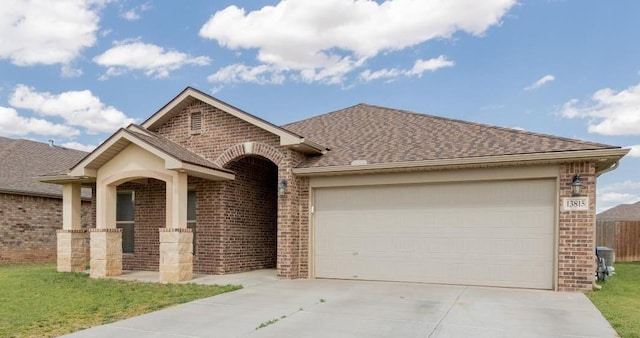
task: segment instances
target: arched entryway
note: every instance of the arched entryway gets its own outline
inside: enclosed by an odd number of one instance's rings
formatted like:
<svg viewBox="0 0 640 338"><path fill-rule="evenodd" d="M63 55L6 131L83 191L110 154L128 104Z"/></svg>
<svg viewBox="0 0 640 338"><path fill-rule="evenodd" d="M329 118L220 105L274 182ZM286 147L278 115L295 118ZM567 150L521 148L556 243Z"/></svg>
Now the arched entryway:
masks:
<svg viewBox="0 0 640 338"><path fill-rule="evenodd" d="M256 155L244 155L229 162L224 166L235 173L235 180L224 182L220 194L222 201L224 238L223 243L223 249L225 253L222 266L222 273L230 273L269 268L276 268L277 261L278 203L278 166L264 157Z"/></svg>

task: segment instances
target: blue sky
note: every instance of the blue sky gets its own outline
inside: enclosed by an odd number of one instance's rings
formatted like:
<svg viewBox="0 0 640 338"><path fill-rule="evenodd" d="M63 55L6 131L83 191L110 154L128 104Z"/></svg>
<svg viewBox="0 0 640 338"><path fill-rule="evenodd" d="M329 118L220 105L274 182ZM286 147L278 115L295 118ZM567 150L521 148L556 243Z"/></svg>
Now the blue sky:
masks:
<svg viewBox="0 0 640 338"><path fill-rule="evenodd" d="M617 170L599 177L598 210L640 200L640 46L637 42L640 35L640 1L551 0L525 1L503 0L395 1L345 0L231 1L21 0L0 8L0 136L31 139L86 150L94 148L120 126L146 119L187 86L193 86L235 106L279 125L363 102L465 120L611 144L633 148Z"/></svg>

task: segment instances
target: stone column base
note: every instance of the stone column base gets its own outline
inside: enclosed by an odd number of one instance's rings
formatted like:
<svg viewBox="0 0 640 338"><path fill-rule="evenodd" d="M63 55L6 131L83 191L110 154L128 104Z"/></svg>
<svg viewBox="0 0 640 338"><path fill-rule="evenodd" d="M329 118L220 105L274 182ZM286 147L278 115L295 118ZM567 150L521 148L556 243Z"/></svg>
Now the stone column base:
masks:
<svg viewBox="0 0 640 338"><path fill-rule="evenodd" d="M85 245L87 236L86 231L81 229L75 230L59 229L57 232L57 272L78 272L85 271L86 259L86 249Z"/></svg>
<svg viewBox="0 0 640 338"><path fill-rule="evenodd" d="M159 228L160 246L160 255L159 272L160 282L165 283L174 283L193 279L193 236L192 229L180 228Z"/></svg>
<svg viewBox="0 0 640 338"><path fill-rule="evenodd" d="M90 276L93 278L99 278L122 275L122 234L121 229L113 228L107 229L89 229L90 235Z"/></svg>

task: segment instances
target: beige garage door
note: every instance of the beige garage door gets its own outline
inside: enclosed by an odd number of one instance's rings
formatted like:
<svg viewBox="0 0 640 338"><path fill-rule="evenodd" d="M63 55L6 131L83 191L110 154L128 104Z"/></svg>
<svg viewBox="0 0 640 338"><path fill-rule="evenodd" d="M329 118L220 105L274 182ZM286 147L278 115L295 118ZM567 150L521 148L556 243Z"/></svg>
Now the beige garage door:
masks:
<svg viewBox="0 0 640 338"><path fill-rule="evenodd" d="M315 189L314 264L316 278L330 278L399 281L553 289L555 180L519 180L467 183L374 186L328 188Z"/></svg>

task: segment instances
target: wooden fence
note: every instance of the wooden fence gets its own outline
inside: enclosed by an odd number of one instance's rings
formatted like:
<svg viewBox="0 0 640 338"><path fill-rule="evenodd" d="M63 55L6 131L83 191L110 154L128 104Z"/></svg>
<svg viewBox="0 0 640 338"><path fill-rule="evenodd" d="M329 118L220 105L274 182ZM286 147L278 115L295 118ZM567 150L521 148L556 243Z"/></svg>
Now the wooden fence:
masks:
<svg viewBox="0 0 640 338"><path fill-rule="evenodd" d="M608 247L613 249L615 253L615 262L621 262L640 261L640 221L622 221L600 220L596 222L596 245Z"/></svg>

